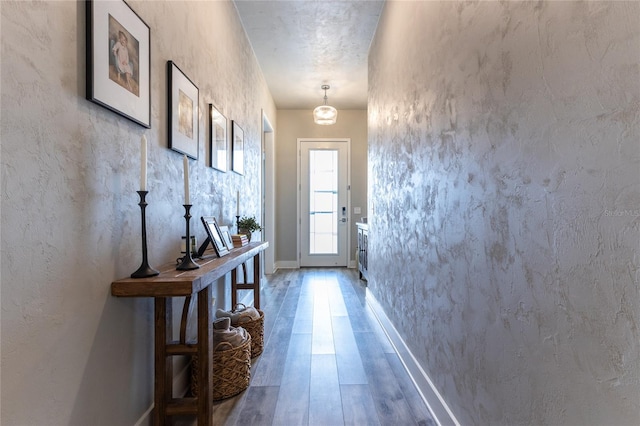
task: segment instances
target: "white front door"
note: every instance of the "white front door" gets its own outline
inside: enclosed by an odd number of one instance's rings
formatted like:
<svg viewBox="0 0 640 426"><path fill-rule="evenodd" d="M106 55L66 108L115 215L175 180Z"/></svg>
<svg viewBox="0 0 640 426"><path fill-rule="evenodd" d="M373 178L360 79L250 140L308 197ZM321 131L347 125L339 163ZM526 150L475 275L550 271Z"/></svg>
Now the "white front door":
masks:
<svg viewBox="0 0 640 426"><path fill-rule="evenodd" d="M300 179L299 183L300 199L300 267L347 266L348 258L348 187L349 183L348 172L350 139L334 140L311 140L299 139Z"/></svg>

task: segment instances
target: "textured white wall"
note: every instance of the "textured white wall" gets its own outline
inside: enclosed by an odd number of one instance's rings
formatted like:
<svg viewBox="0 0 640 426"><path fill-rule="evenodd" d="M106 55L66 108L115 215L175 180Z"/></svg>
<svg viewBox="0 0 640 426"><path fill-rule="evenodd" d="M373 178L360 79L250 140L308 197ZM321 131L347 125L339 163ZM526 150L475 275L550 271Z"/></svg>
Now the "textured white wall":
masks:
<svg viewBox="0 0 640 426"><path fill-rule="evenodd" d="M236 190L243 191L243 213L259 216L261 108L275 124L275 107L231 2L162 2L128 1L151 28L152 129L145 129L85 99L85 2L67 1L22 2L1 1L2 164L2 425L133 424L153 402L153 304L147 299L117 299L109 295L112 280L130 275L140 264L140 213L138 203L140 136L145 133L149 141L149 156L147 226L150 262L154 267L177 258L184 229L182 156L167 148L166 60L173 60L200 89L199 162L191 161L192 227L201 242L205 236L198 217L205 214L215 215L224 223L234 222ZM236 119L245 130L246 176L216 171L208 167L207 103L215 103L228 119ZM219 302L228 301L223 281L215 289Z"/></svg>
<svg viewBox="0 0 640 426"><path fill-rule="evenodd" d="M370 287L462 424L640 425L640 257L640 2L387 2L369 57L369 109Z"/></svg>
<svg viewBox="0 0 640 426"><path fill-rule="evenodd" d="M296 251L297 228L295 224L297 219L297 191L296 187L297 177L297 138L351 138L351 207L361 206L362 211L361 215L351 215L352 220L349 228L351 233L351 243L348 259L355 260L355 251L357 244L357 237L355 224L362 216L366 216L367 200L367 110L339 110L337 124L330 126L323 126L313 123L312 110L278 110L278 131L276 135L276 185L277 189L276 200L276 226L278 235L276 253L276 261L295 262L298 258Z"/></svg>

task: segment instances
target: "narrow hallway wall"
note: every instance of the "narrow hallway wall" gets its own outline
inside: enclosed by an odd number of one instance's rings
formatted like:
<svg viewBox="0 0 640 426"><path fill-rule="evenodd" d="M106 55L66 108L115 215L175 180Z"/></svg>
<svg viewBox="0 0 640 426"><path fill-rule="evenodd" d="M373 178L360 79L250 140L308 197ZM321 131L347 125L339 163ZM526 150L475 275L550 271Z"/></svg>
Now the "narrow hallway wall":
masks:
<svg viewBox="0 0 640 426"><path fill-rule="evenodd" d="M153 404L153 301L144 299L121 299L110 296L111 281L134 273L141 261L140 209L137 192L140 181L140 140L143 133L149 140L147 230L151 266L174 261L180 254L181 236L185 233L182 155L167 148L167 61L172 59L199 89L199 161L190 160L191 228L202 243L205 232L199 222L200 215L213 215L226 225L234 222L237 190L242 191L242 214L260 215L260 153L261 109L276 123L275 106L231 1L131 1L126 2L151 28L151 129L146 129L85 99L85 1L0 1L1 33L2 249L2 425L134 425ZM245 134L245 174L222 173L208 167L208 102L216 105L229 121L238 120ZM217 303L229 302L223 279L214 289Z"/></svg>
<svg viewBox="0 0 640 426"><path fill-rule="evenodd" d="M640 257L640 28L640 2L411 2L391 1L386 4L369 56L369 251L369 287L462 424L632 425L640 423Z"/></svg>

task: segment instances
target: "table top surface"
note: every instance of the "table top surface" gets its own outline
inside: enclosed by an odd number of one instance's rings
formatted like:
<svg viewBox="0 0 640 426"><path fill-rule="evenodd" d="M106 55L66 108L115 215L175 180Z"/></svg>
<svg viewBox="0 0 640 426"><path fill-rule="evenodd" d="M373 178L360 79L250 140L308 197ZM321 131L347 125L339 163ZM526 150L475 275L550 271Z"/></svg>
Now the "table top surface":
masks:
<svg viewBox="0 0 640 426"><path fill-rule="evenodd" d="M246 262L266 249L270 243L261 241L259 242L252 242L245 246L233 249L223 257L217 257L213 251L206 251L204 258L193 259L201 268L188 271L176 270L176 263L168 263L156 269L161 273L156 276L145 278L125 278L112 282L111 289L112 296L127 297L172 297L187 296L199 292L240 265Z"/></svg>

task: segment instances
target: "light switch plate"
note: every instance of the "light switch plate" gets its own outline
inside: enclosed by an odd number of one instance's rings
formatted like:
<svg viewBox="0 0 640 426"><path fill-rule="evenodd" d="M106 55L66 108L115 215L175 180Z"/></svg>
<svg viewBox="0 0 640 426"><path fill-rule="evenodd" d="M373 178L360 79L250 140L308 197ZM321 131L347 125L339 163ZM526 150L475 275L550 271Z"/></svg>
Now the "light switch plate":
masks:
<svg viewBox="0 0 640 426"><path fill-rule="evenodd" d="M361 214L361 207L354 207L353 212L355 214Z"/></svg>

